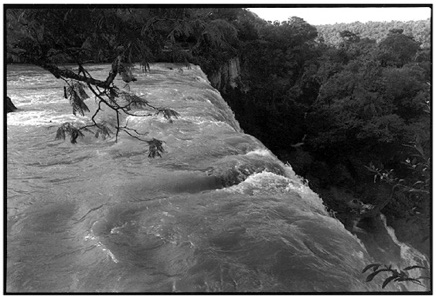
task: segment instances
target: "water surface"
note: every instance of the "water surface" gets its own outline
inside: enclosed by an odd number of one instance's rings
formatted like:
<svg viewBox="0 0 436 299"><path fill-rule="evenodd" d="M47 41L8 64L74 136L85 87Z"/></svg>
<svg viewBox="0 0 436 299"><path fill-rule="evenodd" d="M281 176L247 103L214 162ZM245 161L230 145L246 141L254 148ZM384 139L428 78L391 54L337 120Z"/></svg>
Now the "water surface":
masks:
<svg viewBox="0 0 436 299"><path fill-rule="evenodd" d="M54 138L58 126L67 121L85 125L97 107L93 98L86 100L92 112L84 117L72 115L72 109L63 97L63 82L40 69L30 66L7 66L7 92L19 110L7 115L7 250L6 292L352 292L380 291L383 276L368 284L361 271L367 264L377 261L380 256L370 256L362 242L327 213L322 201L293 171L291 167L283 164L255 138L242 132L230 109L199 68L164 64L153 64L149 73L134 72L139 81L130 84L130 90L147 99L151 104L176 110L181 115L171 123L161 115L150 117L123 116L123 122L150 138L163 139L165 151L162 158L148 159L147 145L122 133L116 144L114 138L103 140L88 136L74 144ZM383 256L384 261L400 266L419 261L420 255L408 247L401 253L399 244L391 253ZM415 290L423 292L425 288L410 284L388 284L387 291ZM104 79L109 71L110 65L88 66L95 77ZM101 118L110 122L115 118L106 108ZM122 88L125 84L117 79L116 84ZM136 111L139 115L148 111Z"/></svg>

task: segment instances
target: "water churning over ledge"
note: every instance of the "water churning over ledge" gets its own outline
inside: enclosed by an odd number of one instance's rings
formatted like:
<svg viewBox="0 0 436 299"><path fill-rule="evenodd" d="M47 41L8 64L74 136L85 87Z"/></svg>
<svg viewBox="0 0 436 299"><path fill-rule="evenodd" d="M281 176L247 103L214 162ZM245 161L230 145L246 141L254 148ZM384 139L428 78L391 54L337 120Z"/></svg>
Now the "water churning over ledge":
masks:
<svg viewBox="0 0 436 299"><path fill-rule="evenodd" d="M149 73L136 73L138 81L130 85L131 91L141 95L156 106L162 106L176 110L181 115L171 123L162 116L144 117L126 116L124 121L138 131L164 141L166 151L161 158L148 159L145 144L124 134L117 143L86 137L75 145L53 140L57 125L66 120L84 122L83 118L70 115L71 108L62 97L61 83L37 69L27 66L8 69L8 92L20 110L7 116L7 172L7 267L6 288L8 292L331 292L380 291L381 277L367 284L361 270L374 260L355 236L345 230L342 224L327 213L321 199L286 165L281 162L257 139L242 132L232 112L217 90L211 87L200 67L160 63L152 65ZM107 75L110 65L90 66L91 73L97 77ZM399 285L391 284L385 290L400 291ZM112 116L108 113L103 116L110 122Z"/></svg>

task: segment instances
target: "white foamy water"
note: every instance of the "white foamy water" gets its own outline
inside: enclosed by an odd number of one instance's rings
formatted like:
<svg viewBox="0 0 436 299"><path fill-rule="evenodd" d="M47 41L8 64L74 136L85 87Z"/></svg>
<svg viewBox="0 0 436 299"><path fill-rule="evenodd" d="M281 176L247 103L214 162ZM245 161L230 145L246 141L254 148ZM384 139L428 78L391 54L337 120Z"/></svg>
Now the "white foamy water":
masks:
<svg viewBox="0 0 436 299"><path fill-rule="evenodd" d="M396 236L395 232L393 228L388 226L386 218L384 215L381 215L382 220L385 227L390 236L394 242L396 244L400 247L400 251L402 259L403 259L402 263L397 265L398 267L403 268L411 266L421 266L430 269L430 264L426 256L421 253L410 245L400 242ZM429 271L417 268L418 269L412 269L407 272L411 277L416 278L423 276L430 277ZM421 281L423 281L426 286L429 286L429 280L425 279ZM414 289L419 290L423 288L418 286Z"/></svg>

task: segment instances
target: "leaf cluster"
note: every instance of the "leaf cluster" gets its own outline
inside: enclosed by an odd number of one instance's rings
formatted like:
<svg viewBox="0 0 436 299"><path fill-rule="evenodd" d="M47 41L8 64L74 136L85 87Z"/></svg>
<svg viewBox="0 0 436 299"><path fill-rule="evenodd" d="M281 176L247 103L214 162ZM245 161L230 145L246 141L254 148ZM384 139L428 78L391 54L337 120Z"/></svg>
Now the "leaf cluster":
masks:
<svg viewBox="0 0 436 299"><path fill-rule="evenodd" d="M98 123L100 124L96 124L97 129L95 132L95 138L99 138L100 137L104 140L109 137L111 137L111 133L112 135L113 133L108 126L104 123Z"/></svg>
<svg viewBox="0 0 436 299"><path fill-rule="evenodd" d="M180 115L179 113L174 110L167 108L158 108L158 110L156 113L156 115L162 114L163 115L165 119L169 120L169 122L173 122L172 118L173 118L177 119Z"/></svg>
<svg viewBox="0 0 436 299"><path fill-rule="evenodd" d="M112 136L113 132L107 123L103 122L98 123L95 118L102 109L103 104L115 112L116 116L115 133L115 141L117 141L119 132L122 131L129 135L141 141L149 143L149 157L153 157L160 156L163 151L162 142L156 139L148 140L142 139L140 135L145 135L149 133L141 133L132 128L128 127L127 123L123 126L120 125L121 119L121 113L142 117L151 116L151 114L142 115L138 114L133 114L129 111L133 108L150 108L157 111L156 114L161 113L172 122L172 118L177 118L179 114L174 110L166 108L157 108L152 105L146 100L132 93L119 90L113 83L115 77L120 73L123 77L128 71L132 76L130 67L125 61L124 55L125 51L124 47L118 47L117 52L117 56L114 60L108 76L105 81L96 80L91 75L83 66L81 62L77 61L79 67L78 74L71 71L60 70L56 65L42 64L57 77L63 79L68 84L64 88L64 97L69 99L75 116L78 111L83 117L86 112L91 112L83 101L89 97L85 90L86 84L89 89L94 95L98 106L91 118L91 123L79 128L69 123L65 123L57 129L56 139L65 139L68 134L71 136L71 142L76 144L78 136L84 136L82 131L86 131L94 134L95 138L101 137L103 140Z"/></svg>
<svg viewBox="0 0 436 299"><path fill-rule="evenodd" d="M383 265L375 263L376 264L370 264L365 267L362 271L363 274L371 268L373 272L368 275L365 282L370 282L379 274L383 272L387 272L391 274L391 276L387 277L382 284L382 288L384 288L391 282L406 282L410 281L411 282L419 285L424 286L420 280L425 279L430 279L427 277L421 276L416 278L410 277L407 271L414 269L428 269L422 266L416 265L407 267L402 270L392 269L392 265L384 265L384 268L381 269L379 268Z"/></svg>
<svg viewBox="0 0 436 299"><path fill-rule="evenodd" d="M132 108L143 108L150 107L150 106L149 102L145 99L140 97L135 94L123 91L116 95L118 96L118 95L128 102L126 108L130 110Z"/></svg>
<svg viewBox="0 0 436 299"><path fill-rule="evenodd" d="M80 129L75 127L75 126L68 122L66 122L60 126L57 130L55 140L57 140L61 139L65 140L67 134L68 135L70 136L70 142L73 144L77 143L77 138L79 137L83 137L84 135L80 130Z"/></svg>
<svg viewBox="0 0 436 299"><path fill-rule="evenodd" d="M149 152L148 157L150 158L154 158L157 156L162 157L161 155L164 151L164 149L162 145L163 143L163 141L153 138L149 141L147 141L147 142L149 146Z"/></svg>
<svg viewBox="0 0 436 299"><path fill-rule="evenodd" d="M77 111L80 115L84 116L86 111L87 112L91 112L87 106L84 102L84 100L88 99L89 97L85 91L85 89L84 91L85 86L83 83L75 81L76 82L70 82L67 87L64 87L64 97L68 99L73 109L73 114L76 115Z"/></svg>

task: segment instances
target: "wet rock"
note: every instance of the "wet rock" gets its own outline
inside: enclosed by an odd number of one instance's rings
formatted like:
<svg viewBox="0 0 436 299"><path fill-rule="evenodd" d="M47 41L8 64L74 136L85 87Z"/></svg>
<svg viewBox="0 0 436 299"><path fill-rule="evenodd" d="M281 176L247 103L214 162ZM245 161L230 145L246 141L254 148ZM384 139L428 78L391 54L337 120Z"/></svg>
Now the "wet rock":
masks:
<svg viewBox="0 0 436 299"><path fill-rule="evenodd" d="M6 113L13 112L17 110L16 106L12 103L12 101L8 96L6 99Z"/></svg>

